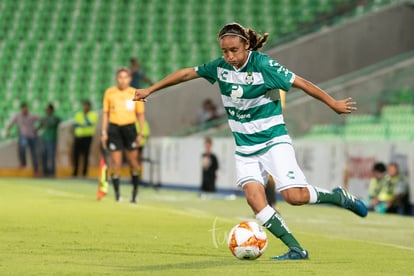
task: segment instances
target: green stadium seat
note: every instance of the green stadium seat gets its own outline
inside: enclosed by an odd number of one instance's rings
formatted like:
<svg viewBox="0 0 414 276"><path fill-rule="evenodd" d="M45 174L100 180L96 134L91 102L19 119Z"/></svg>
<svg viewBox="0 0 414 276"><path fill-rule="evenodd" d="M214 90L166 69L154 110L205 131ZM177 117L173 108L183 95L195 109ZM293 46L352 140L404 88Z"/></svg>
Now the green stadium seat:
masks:
<svg viewBox="0 0 414 276"><path fill-rule="evenodd" d="M385 124L358 124L354 125L346 125L344 129L344 132L346 140L372 141L382 141L387 139L387 128Z"/></svg>
<svg viewBox="0 0 414 276"><path fill-rule="evenodd" d="M67 93L75 94L74 101L84 97L83 87L96 89L97 94L91 93L93 99L101 98L104 89L113 83L113 74L116 67L128 65L130 56L138 57L151 79L160 79L163 75L183 66L192 66L210 61L220 55L219 47L210 47L217 42L217 31L222 25L231 21L237 21L263 32L269 32L271 41L275 41L283 34L288 34L297 30L300 23L314 23L318 12L330 12L339 4L346 0L282 0L278 1L266 0L211 0L201 1L195 0L137 1L91 0L52 1L48 0L2 0L0 4L0 70L0 81L6 92L0 94L0 99L11 98L9 93L17 93L30 86L32 97L37 97L42 104L49 99L61 102L65 112L69 113L71 106L67 106L62 102L67 102ZM410 98L410 92L401 93L398 102L407 102ZM379 5L390 2L389 0L376 0L374 4ZM21 64L25 64L26 69L22 68Z"/></svg>
<svg viewBox="0 0 414 276"><path fill-rule="evenodd" d="M311 127L310 134L315 134L319 135L322 134L333 135L338 134L340 130L338 126L337 125L327 124L322 124L320 125L314 125Z"/></svg>
<svg viewBox="0 0 414 276"><path fill-rule="evenodd" d="M346 123L347 125L364 124L369 124L374 123L378 121L378 118L372 115L366 115L352 114L354 115L347 116L346 119Z"/></svg>
<svg viewBox="0 0 414 276"><path fill-rule="evenodd" d="M411 124L390 124L389 127L389 136L391 140L393 140L414 141L414 129Z"/></svg>

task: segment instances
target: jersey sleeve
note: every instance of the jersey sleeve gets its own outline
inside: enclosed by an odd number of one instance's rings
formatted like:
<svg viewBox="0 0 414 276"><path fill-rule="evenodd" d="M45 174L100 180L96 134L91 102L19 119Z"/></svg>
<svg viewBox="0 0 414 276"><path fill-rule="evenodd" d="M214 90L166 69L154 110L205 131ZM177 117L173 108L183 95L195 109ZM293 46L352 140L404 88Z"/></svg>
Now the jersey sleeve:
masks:
<svg viewBox="0 0 414 276"><path fill-rule="evenodd" d="M109 95L109 90L106 90L105 95L104 93L103 104L103 112L109 112L110 102L109 103L109 98L108 93Z"/></svg>
<svg viewBox="0 0 414 276"><path fill-rule="evenodd" d="M280 64L276 61L270 58L269 56L263 55L260 61L261 71L264 77L265 82L268 89L280 89L287 92L291 87L293 83L295 78L295 74Z"/></svg>
<svg viewBox="0 0 414 276"><path fill-rule="evenodd" d="M141 114L144 113L145 109L145 107L144 102L138 101L136 101L135 104L135 111L137 114Z"/></svg>
<svg viewBox="0 0 414 276"><path fill-rule="evenodd" d="M195 70L199 76L205 79L211 83L212 84L214 84L217 80L217 68L221 58L199 66L195 66Z"/></svg>

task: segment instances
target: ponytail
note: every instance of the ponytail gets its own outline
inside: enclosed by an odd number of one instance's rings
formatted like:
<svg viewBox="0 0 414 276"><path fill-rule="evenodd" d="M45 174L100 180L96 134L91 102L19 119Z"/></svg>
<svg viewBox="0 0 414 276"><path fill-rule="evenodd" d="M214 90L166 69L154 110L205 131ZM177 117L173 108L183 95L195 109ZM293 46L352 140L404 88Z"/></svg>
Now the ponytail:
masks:
<svg viewBox="0 0 414 276"><path fill-rule="evenodd" d="M266 42L269 35L268 33L260 34L257 33L253 30L247 27L246 32L248 35L249 46L249 50L251 50L255 51L259 50L263 47Z"/></svg>
<svg viewBox="0 0 414 276"><path fill-rule="evenodd" d="M218 36L220 40L221 39L226 36L237 36L244 40L244 41L249 43L249 47L248 50L257 51L261 49L264 45L266 42L269 35L268 33L260 34L257 33L253 30L249 28L245 28L241 25L238 23L232 23L225 25L220 31Z"/></svg>

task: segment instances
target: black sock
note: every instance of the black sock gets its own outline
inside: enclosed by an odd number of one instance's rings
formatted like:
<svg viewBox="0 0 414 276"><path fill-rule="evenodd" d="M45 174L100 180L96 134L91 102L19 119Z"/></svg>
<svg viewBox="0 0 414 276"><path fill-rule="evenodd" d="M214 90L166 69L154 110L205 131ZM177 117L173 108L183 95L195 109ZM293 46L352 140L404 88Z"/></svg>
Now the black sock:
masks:
<svg viewBox="0 0 414 276"><path fill-rule="evenodd" d="M120 185L120 180L118 175L113 175L115 174L111 175L112 182L115 194L115 199L118 201L120 197L119 187Z"/></svg>
<svg viewBox="0 0 414 276"><path fill-rule="evenodd" d="M132 201L134 202L136 201L136 197L138 193L138 187L140 179L139 175L137 174L132 174L131 176L132 186L133 184L132 197Z"/></svg>

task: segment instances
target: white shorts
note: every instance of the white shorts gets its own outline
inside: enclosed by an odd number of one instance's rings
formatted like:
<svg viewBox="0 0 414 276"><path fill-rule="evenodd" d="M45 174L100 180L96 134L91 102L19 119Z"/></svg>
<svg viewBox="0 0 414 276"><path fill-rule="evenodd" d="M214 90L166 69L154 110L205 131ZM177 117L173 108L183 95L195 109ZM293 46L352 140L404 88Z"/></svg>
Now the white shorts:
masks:
<svg viewBox="0 0 414 276"><path fill-rule="evenodd" d="M240 187L249 182L257 182L266 186L270 174L272 176L276 184L277 191L282 191L289 188L300 187L304 187L308 185L306 178L297 163L294 150L292 144L283 143L274 146L264 153L251 156L244 156L236 155L236 165L237 185Z"/></svg>

